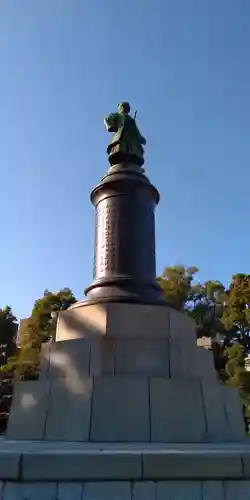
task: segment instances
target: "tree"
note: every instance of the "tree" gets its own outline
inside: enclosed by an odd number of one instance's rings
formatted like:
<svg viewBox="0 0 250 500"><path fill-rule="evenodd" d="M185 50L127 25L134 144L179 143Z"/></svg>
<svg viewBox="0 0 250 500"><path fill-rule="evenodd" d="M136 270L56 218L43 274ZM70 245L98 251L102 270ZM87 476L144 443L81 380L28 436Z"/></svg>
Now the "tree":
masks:
<svg viewBox="0 0 250 500"><path fill-rule="evenodd" d="M238 389L241 399L244 412L247 429L249 429L250 421L250 373L246 370L245 365L245 347L237 341L230 347L226 348L227 360L225 367L225 372L226 376L225 380L227 384Z"/></svg>
<svg viewBox="0 0 250 500"><path fill-rule="evenodd" d="M40 331L39 316L32 316L25 323L25 327L22 332L22 336L18 352L13 356L9 358L7 364L2 367L2 371L6 373L14 372L20 379L33 379L38 377L39 357L41 346L46 337L47 336Z"/></svg>
<svg viewBox="0 0 250 500"><path fill-rule="evenodd" d="M190 267L186 269L184 266L174 266L165 268L162 275L157 280L163 290L165 299L167 304L175 309L181 311L185 311L185 305L188 299L194 275L198 270L196 267Z"/></svg>
<svg viewBox="0 0 250 500"><path fill-rule="evenodd" d="M237 342L230 347L226 348L227 360L225 367L225 371L227 376L227 383L232 386L237 388L244 392L250 392L250 373L246 370L245 365L245 351L244 346Z"/></svg>
<svg viewBox="0 0 250 500"><path fill-rule="evenodd" d="M72 292L69 288L65 288L56 293L52 293L45 289L43 297L35 301L32 312L32 317L36 316L39 323L39 328L43 337L47 340L51 339L55 339L56 331L57 315L59 311L65 310L77 301Z"/></svg>
<svg viewBox="0 0 250 500"><path fill-rule="evenodd" d="M16 350L16 341L18 326L16 318L12 312L11 307L7 306L1 309L0 310L0 372L11 357L15 354ZM1 375L0 382L0 434L5 430L8 417L12 394L12 384L9 384L9 379L6 384L6 381L3 375Z"/></svg>
<svg viewBox="0 0 250 500"><path fill-rule="evenodd" d="M72 304L77 301L69 288L64 288L57 293L53 293L45 290L43 297L36 300L32 310L31 318L26 319L20 337L20 347L16 356L12 356L6 365L1 369L4 371L14 370L15 373L22 378L31 379L38 377L39 365L39 357L42 344L50 340L54 340L56 333L57 313L68 308Z"/></svg>
<svg viewBox="0 0 250 500"><path fill-rule="evenodd" d="M7 306L2 309L0 307L0 366L6 363L9 356L13 355L16 349L16 342L17 332L18 328L17 319L12 312L11 307Z"/></svg>
<svg viewBox="0 0 250 500"><path fill-rule="evenodd" d="M194 276L198 270L196 267L185 268L184 266L166 267L163 273L158 279L158 283L162 286L166 303L170 306L189 315L195 320L197 327L197 337L202 336L215 337L217 333L225 334L225 327L221 320L223 312L225 299L226 299L225 287L218 281L213 280L207 281L203 284L199 283L194 283Z"/></svg>
<svg viewBox="0 0 250 500"><path fill-rule="evenodd" d="M215 338L217 334L226 335L225 327L221 320L224 308L226 297L225 287L218 281L210 280L202 284L196 284L191 287L186 307L189 311L189 313L195 321L197 326L197 337L205 336Z"/></svg>
<svg viewBox="0 0 250 500"><path fill-rule="evenodd" d="M233 341L237 341L244 346L247 353L250 349L250 274L237 274L232 277L233 278L227 291L227 298L222 317L222 322L227 332L227 342L229 346Z"/></svg>

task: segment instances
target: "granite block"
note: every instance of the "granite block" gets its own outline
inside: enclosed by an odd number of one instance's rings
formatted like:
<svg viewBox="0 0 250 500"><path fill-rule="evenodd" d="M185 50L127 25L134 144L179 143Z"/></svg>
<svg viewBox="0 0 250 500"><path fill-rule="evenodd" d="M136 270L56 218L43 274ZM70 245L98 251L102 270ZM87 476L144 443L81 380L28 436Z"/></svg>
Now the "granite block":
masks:
<svg viewBox="0 0 250 500"><path fill-rule="evenodd" d="M96 336L98 337L106 334L107 316L107 305L86 305L86 302L78 302L65 311L60 312L58 318L56 336L56 341L61 341L77 339L92 338Z"/></svg>
<svg viewBox="0 0 250 500"><path fill-rule="evenodd" d="M91 441L110 442L140 442L142 441L147 442L149 439L149 391L147 379L136 378L132 377L128 378L115 377L115 378L108 377L98 378L94 378L93 397L91 428Z"/></svg>
<svg viewBox="0 0 250 500"><path fill-rule="evenodd" d="M114 342L112 338L100 337L91 340L90 349L91 347L90 360L90 376L114 376L115 357L115 353Z"/></svg>
<svg viewBox="0 0 250 500"><path fill-rule="evenodd" d="M21 452L17 452L10 450L6 451L0 450L0 479L5 480L17 480L19 477L20 468L21 460Z"/></svg>
<svg viewBox="0 0 250 500"><path fill-rule="evenodd" d="M7 482L4 488L3 500L56 500L56 496L57 486L55 483L36 483L14 482Z"/></svg>
<svg viewBox="0 0 250 500"><path fill-rule="evenodd" d="M49 406L45 431L45 439L55 441L86 441L89 439L90 423L90 415L93 378L85 377L79 378L76 372L73 378L73 374L69 378L54 380L52 382Z"/></svg>
<svg viewBox="0 0 250 500"><path fill-rule="evenodd" d="M107 336L115 338L145 338L149 337L156 339L161 338L165 338L169 336L169 318L170 310L168 307L136 304L117 304L108 304L107 329Z"/></svg>
<svg viewBox="0 0 250 500"><path fill-rule="evenodd" d="M149 339L117 339L115 345L116 345L115 364L115 374L120 376L133 375L161 377L169 377L169 339Z"/></svg>
<svg viewBox="0 0 250 500"><path fill-rule="evenodd" d="M170 373L172 378L193 378L196 374L196 350L197 348L190 343L183 341L181 338L175 337L170 339Z"/></svg>
<svg viewBox="0 0 250 500"><path fill-rule="evenodd" d="M83 496L83 484L79 483L59 483L56 498L56 500L82 500Z"/></svg>
<svg viewBox="0 0 250 500"><path fill-rule="evenodd" d="M36 381L17 382L14 389L14 396L11 408L9 420L7 428L6 439L16 439L39 440L43 438L48 407L49 399L49 392L50 382L47 380L44 379Z"/></svg>
<svg viewBox="0 0 250 500"><path fill-rule="evenodd" d="M55 342L51 348L50 355L49 378L73 378L76 376L80 377L89 375L90 359L90 343L88 339L83 339L81 340L72 340L59 342Z"/></svg>
<svg viewBox="0 0 250 500"><path fill-rule="evenodd" d="M249 452L242 451L242 458L243 464L244 476L245 478L250 479L250 449Z"/></svg>
<svg viewBox="0 0 250 500"><path fill-rule="evenodd" d="M225 489L225 500L250 500L250 481L244 480L246 481L225 481L224 485Z"/></svg>
<svg viewBox="0 0 250 500"><path fill-rule="evenodd" d="M223 401L221 397L221 387L218 383L214 383L203 379L202 384L202 390L206 416L207 428L208 442L223 442L227 441L231 438L228 433L228 428L226 416L225 407Z"/></svg>
<svg viewBox="0 0 250 500"><path fill-rule="evenodd" d="M52 345L52 342L45 342L47 343L43 343L41 347L40 357L39 376L40 379L45 378L49 377L48 376L50 361L50 353Z"/></svg>
<svg viewBox="0 0 250 500"><path fill-rule="evenodd" d="M218 381L218 377L217 372L215 368L213 355L212 351L206 349L201 347L196 347L195 349L196 361L195 372L195 376L199 377L199 378L213 382L214 382Z"/></svg>
<svg viewBox="0 0 250 500"><path fill-rule="evenodd" d="M23 457L23 479L29 481L49 481L54 480L59 481L106 480L141 479L142 474L141 465L141 455L127 452L103 452L98 449L86 452L79 450L74 453L67 452L52 452L46 451L42 453L26 452Z"/></svg>
<svg viewBox="0 0 250 500"><path fill-rule="evenodd" d="M170 338L174 339L173 338L181 340L185 345L189 344L193 347L197 345L196 327L195 323L193 319L187 316L182 313L171 308L170 311Z"/></svg>
<svg viewBox="0 0 250 500"><path fill-rule="evenodd" d="M211 480L209 481L204 481L202 485L203 492L202 490L203 497L202 495L202 500L224 500L225 498L224 494L225 494L223 481L215 481Z"/></svg>
<svg viewBox="0 0 250 500"><path fill-rule="evenodd" d="M199 381L192 379L151 379L150 384L150 399L151 421L151 442L204 442L206 439L206 430L205 413L202 398L201 385Z"/></svg>
<svg viewBox="0 0 250 500"><path fill-rule="evenodd" d="M135 500L156 500L156 486L154 482L150 481L142 481L140 482L135 482L132 486L132 499Z"/></svg>
<svg viewBox="0 0 250 500"><path fill-rule="evenodd" d="M246 438L246 430L244 421L242 404L241 403L238 390L234 388L225 386L221 386L221 396L225 406L228 434L230 440L235 442L240 441L244 441Z"/></svg>
<svg viewBox="0 0 250 500"><path fill-rule="evenodd" d="M124 482L117 482L113 481L111 482L105 482L85 483L84 487L84 491L83 500L131 500L131 485L128 481Z"/></svg>
<svg viewBox="0 0 250 500"><path fill-rule="evenodd" d="M212 453L204 452L192 453L183 451L171 453L171 451L166 453L162 452L155 452L143 453L143 479L147 480L172 479L209 479L238 478L243 477L242 463L240 453L231 454L216 452Z"/></svg>
<svg viewBox="0 0 250 500"><path fill-rule="evenodd" d="M160 482L160 481L156 483L156 500L202 500L202 483L199 481L168 481Z"/></svg>

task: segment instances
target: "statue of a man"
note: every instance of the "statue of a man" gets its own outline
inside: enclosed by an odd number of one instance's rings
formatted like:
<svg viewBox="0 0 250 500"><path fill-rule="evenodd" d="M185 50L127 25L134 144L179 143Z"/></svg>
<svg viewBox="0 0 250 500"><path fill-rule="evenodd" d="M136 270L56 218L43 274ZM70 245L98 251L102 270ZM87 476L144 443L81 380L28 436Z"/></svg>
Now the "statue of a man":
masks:
<svg viewBox="0 0 250 500"><path fill-rule="evenodd" d="M146 144L146 139L141 135L136 123L135 118L130 117L130 106L128 102L123 102L118 105L118 112L109 114L104 120L105 127L109 132L113 132L114 134L108 147L107 150L109 157L110 164L113 165L120 163L134 163L142 167L144 160L143 155L144 151L142 146Z"/></svg>

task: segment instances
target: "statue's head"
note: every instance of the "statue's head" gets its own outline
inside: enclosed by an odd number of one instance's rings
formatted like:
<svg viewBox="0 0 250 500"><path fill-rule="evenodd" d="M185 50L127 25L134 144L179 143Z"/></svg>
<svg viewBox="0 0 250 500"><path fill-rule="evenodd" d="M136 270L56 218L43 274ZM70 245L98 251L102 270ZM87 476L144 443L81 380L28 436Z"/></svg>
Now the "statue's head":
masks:
<svg viewBox="0 0 250 500"><path fill-rule="evenodd" d="M123 114L129 114L130 110L130 106L128 102L123 102L119 104L118 107L119 112Z"/></svg>

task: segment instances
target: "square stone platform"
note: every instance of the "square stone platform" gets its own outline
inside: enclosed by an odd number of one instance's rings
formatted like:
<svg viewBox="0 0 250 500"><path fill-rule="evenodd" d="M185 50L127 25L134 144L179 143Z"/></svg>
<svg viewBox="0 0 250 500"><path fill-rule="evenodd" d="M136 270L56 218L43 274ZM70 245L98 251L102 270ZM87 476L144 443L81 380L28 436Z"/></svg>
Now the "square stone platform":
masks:
<svg viewBox="0 0 250 500"><path fill-rule="evenodd" d="M1 479L27 482L42 481L44 485L49 481L54 481L56 487L51 498L71 498L58 492L71 487L60 483L76 481L82 496L73 497L86 499L127 498L152 500L185 498L192 500L232 499L231 493L238 491L235 485L246 494L250 469L250 448L246 436L243 415L237 391L218 382L211 352L197 346L195 324L191 319L167 307L120 304L89 306L79 303L59 315L56 342L44 345L41 355L40 377L38 381L20 382L16 384L7 433L0 446L0 472L3 465ZM13 476L5 474L8 460L13 464ZM7 496L2 499L25 498L33 500L34 496ZM10 482L3 491L17 488ZM102 487L101 481L111 481ZM237 493L238 500L244 499Z"/></svg>

